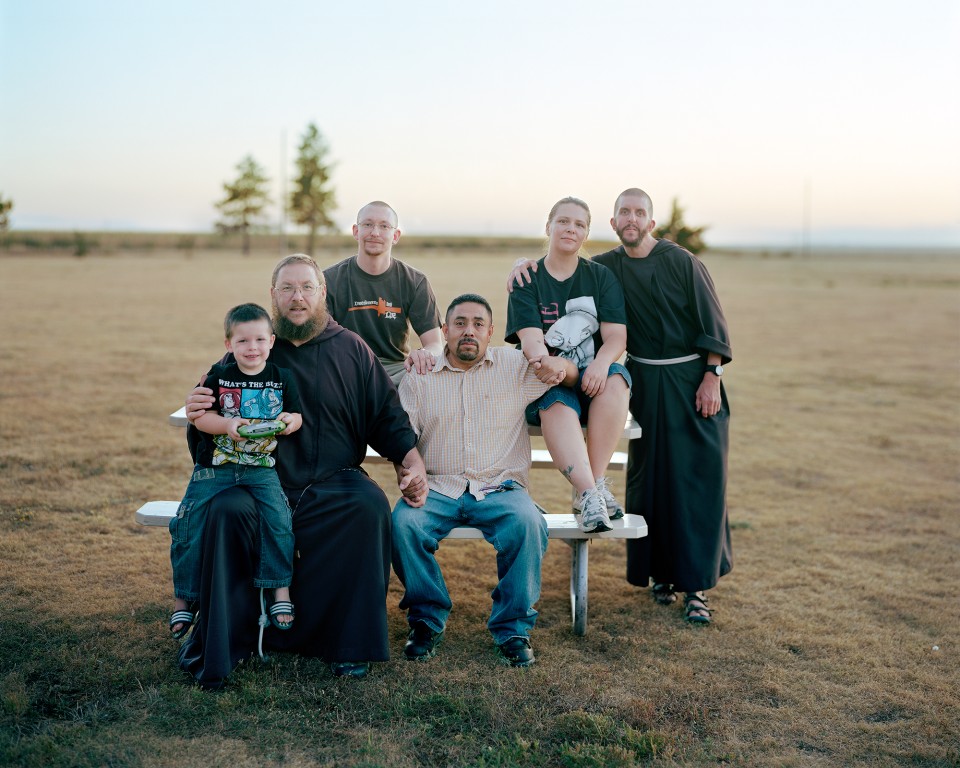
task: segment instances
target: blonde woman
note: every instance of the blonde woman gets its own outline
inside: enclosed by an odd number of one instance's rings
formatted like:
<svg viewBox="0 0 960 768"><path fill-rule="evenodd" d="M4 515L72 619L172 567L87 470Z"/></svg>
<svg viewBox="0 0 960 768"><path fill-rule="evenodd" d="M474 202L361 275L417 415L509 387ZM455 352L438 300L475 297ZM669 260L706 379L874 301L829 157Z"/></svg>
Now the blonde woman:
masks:
<svg viewBox="0 0 960 768"><path fill-rule="evenodd" d="M581 530L588 533L610 530L610 520L623 517L623 507L610 491L604 473L615 450L626 419L631 383L629 372L618 361L626 347L626 318L622 290L615 276L607 268L581 257L580 252L590 228L590 210L584 201L569 196L557 202L551 210L546 223L547 249L529 283L513 289L509 297L506 342L517 343L539 371L540 381L554 381L562 374L566 383L576 379L575 386L555 386L527 408L527 423L539 424L555 465L577 491L574 509L579 513ZM589 418L586 437L581 433Z"/></svg>

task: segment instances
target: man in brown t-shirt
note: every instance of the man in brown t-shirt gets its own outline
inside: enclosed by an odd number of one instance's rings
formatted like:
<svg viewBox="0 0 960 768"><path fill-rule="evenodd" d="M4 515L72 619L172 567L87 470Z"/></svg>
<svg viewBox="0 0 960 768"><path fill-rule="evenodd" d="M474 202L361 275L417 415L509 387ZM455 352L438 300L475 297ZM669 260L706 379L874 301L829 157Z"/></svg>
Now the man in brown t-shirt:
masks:
<svg viewBox="0 0 960 768"><path fill-rule="evenodd" d="M439 314L434 293L424 273L392 257L392 249L401 236L396 212L386 202L374 201L361 208L352 230L358 245L357 254L324 270L328 293L327 300L330 313L341 325L357 333L371 348L396 384L409 369L422 373L432 369L443 348ZM419 336L421 348L410 350L410 328Z"/></svg>

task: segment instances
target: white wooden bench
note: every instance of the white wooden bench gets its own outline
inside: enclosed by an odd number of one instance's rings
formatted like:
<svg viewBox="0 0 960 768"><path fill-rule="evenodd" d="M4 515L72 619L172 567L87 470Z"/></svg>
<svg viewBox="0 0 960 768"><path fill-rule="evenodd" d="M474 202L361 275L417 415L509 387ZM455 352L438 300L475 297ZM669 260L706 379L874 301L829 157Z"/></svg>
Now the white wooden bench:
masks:
<svg viewBox="0 0 960 768"><path fill-rule="evenodd" d="M632 539L646 537L647 527L644 517L637 515L626 515L620 520L611 521L612 530L599 533L584 534L579 527L573 512L560 514L545 513L549 538L563 540L571 547L570 598L573 633L579 636L585 635L587 626L588 604L589 542L596 539ZM135 514L136 522L149 526L167 526L176 513L180 501L151 501L144 504ZM554 468L548 451L534 448L531 452L531 468ZM451 532L447 539L481 539L483 534L477 529L470 527L458 527ZM628 440L640 438L641 427L630 418L625 425L622 438ZM608 467L608 471L622 471L626 468L627 454L617 451ZM170 425L184 427L187 423L184 407L169 416ZM390 463L368 446L365 463ZM541 435L540 427L528 427L532 437Z"/></svg>
<svg viewBox="0 0 960 768"><path fill-rule="evenodd" d="M542 449L531 449L531 469L553 469L554 465L549 451ZM627 420L621 438L629 441L640 437L642 431L638 423L631 418ZM627 463L627 453L622 451L615 451L608 466L608 471L624 471ZM186 427L188 423L185 406L181 408L168 416L169 424L176 427ZM374 449L368 446L366 450L365 463L376 464L381 463L385 464L389 462L378 454ZM542 436L541 428L537 426L529 426L528 431L531 436Z"/></svg>

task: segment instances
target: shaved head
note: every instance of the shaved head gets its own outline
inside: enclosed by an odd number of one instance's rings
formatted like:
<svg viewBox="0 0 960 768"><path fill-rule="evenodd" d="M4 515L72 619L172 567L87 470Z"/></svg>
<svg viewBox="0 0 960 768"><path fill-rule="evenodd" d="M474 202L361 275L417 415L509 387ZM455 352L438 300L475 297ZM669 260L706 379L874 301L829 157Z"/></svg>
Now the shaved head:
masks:
<svg viewBox="0 0 960 768"><path fill-rule="evenodd" d="M646 211L649 218L653 219L652 200L648 194L641 189L637 188L630 188L623 191L618 197L615 203L614 212L615 217L620 208L621 199L625 197L642 197L645 201Z"/></svg>

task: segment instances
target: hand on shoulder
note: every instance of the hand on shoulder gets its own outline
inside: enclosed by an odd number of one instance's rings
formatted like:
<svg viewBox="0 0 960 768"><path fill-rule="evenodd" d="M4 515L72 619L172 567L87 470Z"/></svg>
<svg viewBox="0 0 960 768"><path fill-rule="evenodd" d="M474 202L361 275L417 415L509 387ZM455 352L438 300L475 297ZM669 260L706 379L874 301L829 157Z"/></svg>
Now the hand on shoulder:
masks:
<svg viewBox="0 0 960 768"><path fill-rule="evenodd" d="M508 277L507 286L508 293L512 293L514 285L521 286L532 283L532 277L531 272L536 273L538 269L537 260L521 259L517 261Z"/></svg>
<svg viewBox="0 0 960 768"><path fill-rule="evenodd" d="M436 364L437 359L435 355L428 350L422 348L411 351L403 363L407 373L414 372L421 375L432 371Z"/></svg>

